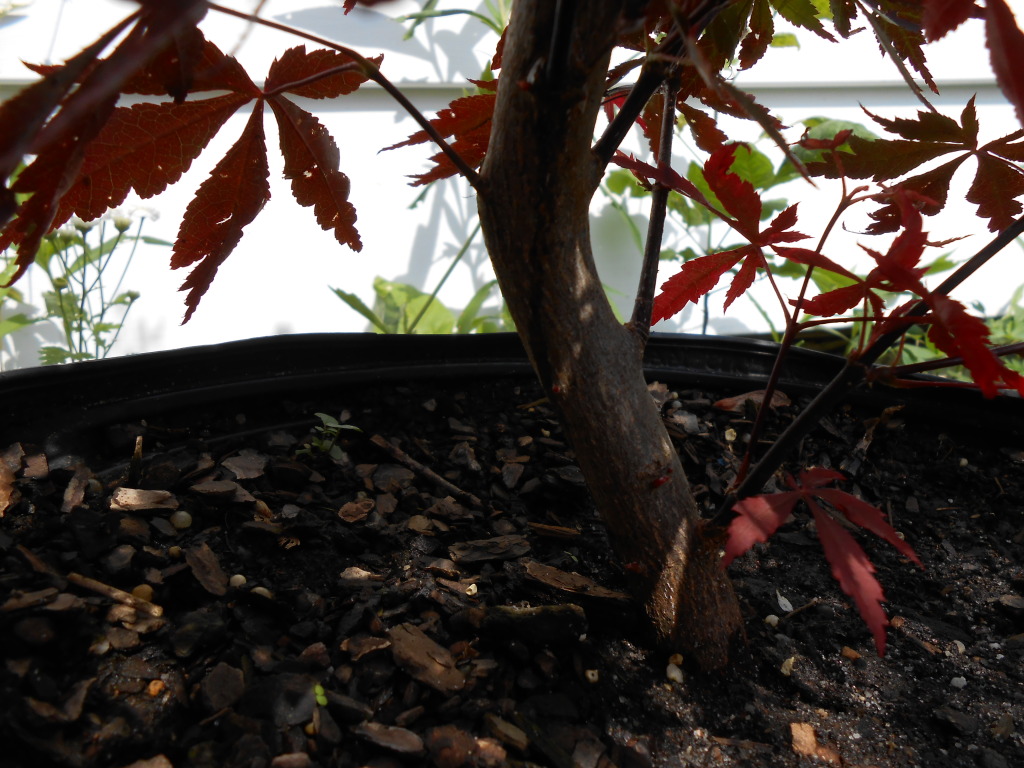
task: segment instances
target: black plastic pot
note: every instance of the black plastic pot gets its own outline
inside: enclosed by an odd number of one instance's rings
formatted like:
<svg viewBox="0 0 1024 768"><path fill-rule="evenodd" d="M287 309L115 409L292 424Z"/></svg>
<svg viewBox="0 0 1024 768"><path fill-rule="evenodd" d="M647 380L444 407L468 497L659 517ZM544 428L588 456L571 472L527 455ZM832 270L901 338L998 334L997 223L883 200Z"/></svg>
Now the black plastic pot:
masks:
<svg viewBox="0 0 1024 768"><path fill-rule="evenodd" d="M52 453L89 453L99 437L115 426L174 412L233 409L259 402L271 410L285 398L316 396L348 385L531 375L531 368L516 334L469 336L385 336L373 334L307 334L279 336L53 367L20 370L0 374L0 447L19 441L37 445ZM735 395L762 387L775 360L776 344L739 338L680 335L653 335L645 357L648 378ZM1006 396L989 402L971 391L876 388L854 394L854 399L884 405L903 403L931 418L1000 432L1004 438L1024 437L1024 401ZM795 348L788 356L780 387L790 395L819 391L844 364L839 356Z"/></svg>

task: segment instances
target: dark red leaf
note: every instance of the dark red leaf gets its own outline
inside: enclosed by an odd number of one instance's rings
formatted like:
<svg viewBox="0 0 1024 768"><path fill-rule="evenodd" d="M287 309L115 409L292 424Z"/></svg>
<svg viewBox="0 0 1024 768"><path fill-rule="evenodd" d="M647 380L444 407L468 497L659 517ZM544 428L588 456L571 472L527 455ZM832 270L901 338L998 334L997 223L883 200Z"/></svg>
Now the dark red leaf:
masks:
<svg viewBox="0 0 1024 768"><path fill-rule="evenodd" d="M725 208L737 221L735 228L749 240L754 241L759 230L762 207L761 200L751 184L730 170L735 160L736 143L725 146L711 154L704 165L703 172L708 185Z"/></svg>
<svg viewBox="0 0 1024 768"><path fill-rule="evenodd" d="M187 290L185 322L189 320L222 264L240 240L243 228L253 220L270 198L269 171L263 127L262 101L258 101L241 136L215 167L187 208L173 250L171 261L172 268L179 268L200 262L190 273L180 290Z"/></svg>
<svg viewBox="0 0 1024 768"><path fill-rule="evenodd" d="M967 201L977 205L979 217L990 219L988 226L990 231L997 232L1009 227L1024 209L1016 198L1024 196L1024 172L1018 167L987 154L979 154L977 174L966 196Z"/></svg>
<svg viewBox="0 0 1024 768"><path fill-rule="evenodd" d="M740 250L745 253L744 261L734 277L726 294L723 311L727 310L732 303L746 292L754 280L758 269L766 268L766 263L763 254L760 249L753 246L749 246Z"/></svg>
<svg viewBox="0 0 1024 768"><path fill-rule="evenodd" d="M846 479L845 475L841 472L821 467L813 467L800 471L795 482L790 480L788 484L794 488L811 489L815 489L823 487L835 482L842 481Z"/></svg>
<svg viewBox="0 0 1024 768"><path fill-rule="evenodd" d="M282 96L275 96L268 100L277 120L284 163L284 176L290 180L294 197L301 206L313 206L317 221L323 230L333 230L337 241L357 251L361 250L362 244L355 228L356 210L348 200L350 188L349 178L339 170L340 153L335 142L325 127L312 115Z"/></svg>
<svg viewBox="0 0 1024 768"><path fill-rule="evenodd" d="M60 67L0 104L0 186L0 225L5 224L14 212L15 197L6 187L6 182L27 154L31 143L56 107L95 59L122 31L132 19L126 19L103 35L94 43Z"/></svg>
<svg viewBox="0 0 1024 768"><path fill-rule="evenodd" d="M928 337L949 357L961 357L965 366L970 372L975 383L986 397L994 397L1002 383L1024 395L1024 380L1020 375L1006 367L999 358L994 355L988 347L989 329L982 319L970 314L962 304L944 295L936 294L927 298L933 312L934 320Z"/></svg>
<svg viewBox="0 0 1024 768"><path fill-rule="evenodd" d="M863 620L868 626L874 638L878 655L884 656L886 644L886 628L890 622L880 604L885 600L882 587L874 576L875 568L854 538L819 506L811 501L809 505L815 521L820 542L831 569L842 590L853 599Z"/></svg>
<svg viewBox="0 0 1024 768"><path fill-rule="evenodd" d="M452 147L469 167L476 167L483 161L490 135L491 123L496 97L496 93L485 93L460 98L451 102L448 108L441 110L431 123L442 137L455 137ZM447 156L440 152L431 157L435 167L425 173L414 176L413 186L423 185L440 179L458 175L459 171ZM385 148L387 150L430 141L430 136L422 129L410 136L407 140Z"/></svg>
<svg viewBox="0 0 1024 768"><path fill-rule="evenodd" d="M264 88L267 93L283 91L302 97L316 99L333 98L353 92L369 79L356 61L342 53L323 49L318 49L307 53L303 45L289 49L271 65ZM348 66L352 68L324 77L316 77L324 72ZM369 60L379 67L383 59L382 55Z"/></svg>
<svg viewBox="0 0 1024 768"><path fill-rule="evenodd" d="M754 0L749 21L749 31L740 44L739 55L740 69L748 69L763 57L774 36L774 24L772 14L772 9L767 0Z"/></svg>
<svg viewBox="0 0 1024 768"><path fill-rule="evenodd" d="M706 152L711 153L719 149L728 142L728 138L724 132L719 129L715 120L703 111L683 101L677 104L677 108L686 121L693 136L695 142L699 148Z"/></svg>
<svg viewBox="0 0 1024 768"><path fill-rule="evenodd" d="M922 19L925 36L931 42L942 38L949 32L955 29L974 14L977 9L974 0L924 0L924 9Z"/></svg>
<svg viewBox="0 0 1024 768"><path fill-rule="evenodd" d="M250 99L244 94L232 93L220 97L177 105L145 103L115 110L96 139L88 145L81 171L61 202L59 215L52 226L59 226L73 214L90 221L124 202L130 189L144 199L159 194L178 180L232 114ZM25 184L32 182L38 175L27 170Z"/></svg>
<svg viewBox="0 0 1024 768"><path fill-rule="evenodd" d="M790 516L794 507L801 498L800 492L789 491L780 493L750 497L737 502L732 509L738 514L730 524L722 563L725 568L736 558L743 555L756 543L767 541Z"/></svg>
<svg viewBox="0 0 1024 768"><path fill-rule="evenodd" d="M746 255L744 248L704 255L684 263L679 272L661 285L661 291L654 301L652 315L652 324L671 317L683 309L688 302L698 303L699 299L715 287L724 273L731 269Z"/></svg>
<svg viewBox="0 0 1024 768"><path fill-rule="evenodd" d="M657 158L659 149L661 134L662 117L664 108L664 95L660 90L649 99L642 112L642 118L636 121L641 127L647 139L652 154Z"/></svg>
<svg viewBox="0 0 1024 768"><path fill-rule="evenodd" d="M94 111L78 123L79 133L63 135L58 142L50 146L45 156L39 156L26 171L39 168L39 183L31 190L20 190L21 176L14 186L21 191L32 191L31 196L18 208L17 215L0 234L0 252L14 244L18 244L17 270L9 283L15 282L33 262L44 235L53 228L61 198L74 183L84 160L84 154L89 141L100 131L108 115L113 111L115 100L112 96L105 102L95 105Z"/></svg>
<svg viewBox="0 0 1024 768"><path fill-rule="evenodd" d="M853 280L861 280L855 274L818 252L808 249L783 246L776 246L772 249L782 257L797 263L813 266L838 274Z"/></svg>
<svg viewBox="0 0 1024 768"><path fill-rule="evenodd" d="M870 504L842 490L821 488L815 494L840 510L850 522L869 531L885 541L917 565L923 569L923 564L913 549L886 520L883 512Z"/></svg>
<svg viewBox="0 0 1024 768"><path fill-rule="evenodd" d="M638 160L631 155L627 155L617 150L611 162L623 168L631 171L643 186L649 187L649 182L654 181L697 202L711 210L714 210L710 203L694 184L670 168L661 169Z"/></svg>
<svg viewBox="0 0 1024 768"><path fill-rule="evenodd" d="M1024 126L1024 35L1018 27L1011 11L1003 0L986 0L986 26L987 44L990 50L992 67L1001 88L1009 101L1014 105L1019 122Z"/></svg>

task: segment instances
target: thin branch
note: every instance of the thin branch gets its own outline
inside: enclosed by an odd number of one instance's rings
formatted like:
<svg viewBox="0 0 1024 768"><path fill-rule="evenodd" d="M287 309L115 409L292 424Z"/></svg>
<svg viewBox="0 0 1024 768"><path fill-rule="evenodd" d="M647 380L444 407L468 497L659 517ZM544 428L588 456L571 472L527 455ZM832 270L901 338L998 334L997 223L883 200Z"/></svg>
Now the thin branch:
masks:
<svg viewBox="0 0 1024 768"><path fill-rule="evenodd" d="M654 62L648 61L643 66L636 82L631 89L620 109L607 128L594 145L593 152L601 168L607 165L651 97L665 80L666 68L663 62Z"/></svg>
<svg viewBox="0 0 1024 768"><path fill-rule="evenodd" d="M303 31L293 27L250 15L215 3L210 3L208 7L213 10L289 34L316 43L344 54L359 64L364 75L381 87L410 115L473 187L479 191L481 184L480 176L448 143L438 132L430 122L411 102L401 91L382 74L376 64L357 52L327 39Z"/></svg>
<svg viewBox="0 0 1024 768"><path fill-rule="evenodd" d="M652 196L651 210L639 284L636 295L633 314L629 324L641 341L641 348L645 347L650 334L653 304L670 189L657 181ZM670 76L665 83L657 162L658 169L664 171L671 167L672 147L675 130L675 103L679 85L678 77Z"/></svg>

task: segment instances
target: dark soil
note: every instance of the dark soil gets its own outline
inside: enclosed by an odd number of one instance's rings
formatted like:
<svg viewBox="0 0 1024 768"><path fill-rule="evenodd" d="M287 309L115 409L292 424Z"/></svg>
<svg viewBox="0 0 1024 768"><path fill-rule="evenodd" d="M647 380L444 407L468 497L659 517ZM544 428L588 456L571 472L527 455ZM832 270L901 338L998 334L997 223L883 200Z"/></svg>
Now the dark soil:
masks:
<svg viewBox="0 0 1024 768"><path fill-rule="evenodd" d="M279 766L549 766L560 768L663 766L1024 766L1024 575L1023 452L993 435L877 408L842 410L804 441L794 465L845 469L849 489L882 507L928 567L923 572L885 544L859 535L886 589L891 624L886 657L876 656L870 633L832 577L804 514L730 568L747 618L748 646L725 674L708 677L651 646L641 618L623 594L624 580L556 420L529 381L489 380L419 391L386 385L313 402L275 403L277 426L265 427L251 404L237 403L227 416L167 415L111 431L105 450L75 460L16 443L0 463L10 497L0 520L0 733L2 766ZM717 398L741 393L654 389L701 502L711 513L730 482L749 419L711 406ZM326 412L363 430L342 432L334 460L311 444L316 412ZM141 463L126 464L141 434ZM800 402L777 413L781 425Z"/></svg>

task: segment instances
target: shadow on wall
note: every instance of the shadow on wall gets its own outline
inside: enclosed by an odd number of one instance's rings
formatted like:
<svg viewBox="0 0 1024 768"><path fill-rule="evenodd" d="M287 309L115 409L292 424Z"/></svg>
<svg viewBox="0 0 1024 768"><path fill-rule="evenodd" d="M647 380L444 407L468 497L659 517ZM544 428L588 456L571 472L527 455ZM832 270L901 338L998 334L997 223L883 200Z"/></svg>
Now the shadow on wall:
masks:
<svg viewBox="0 0 1024 768"><path fill-rule="evenodd" d="M391 52L421 60L431 65L434 80L442 82L459 82L480 76L480 63L473 52L474 46L487 35L494 35L483 25L469 18L459 31L442 29L430 35L430 46L425 46L419 37L404 39L408 26L395 20L394 16L370 9L358 7L346 17L337 3L274 16L275 20L355 48L361 53L371 54ZM416 78L402 79L415 82Z"/></svg>

